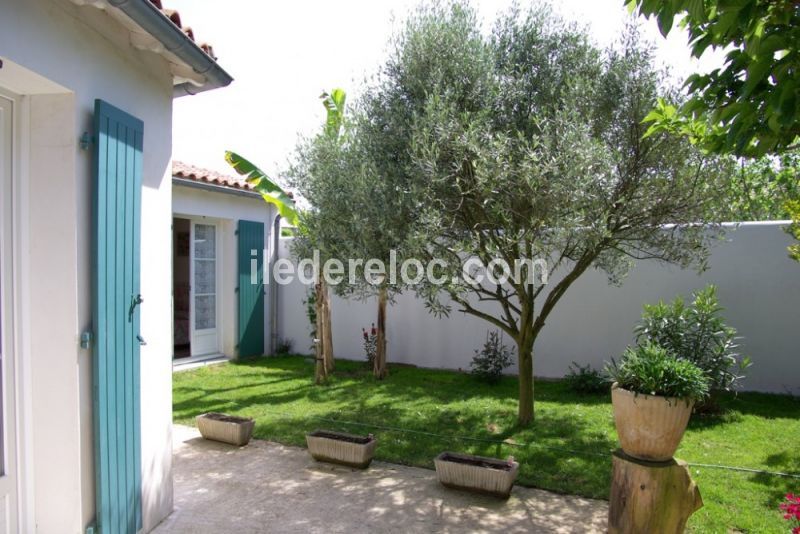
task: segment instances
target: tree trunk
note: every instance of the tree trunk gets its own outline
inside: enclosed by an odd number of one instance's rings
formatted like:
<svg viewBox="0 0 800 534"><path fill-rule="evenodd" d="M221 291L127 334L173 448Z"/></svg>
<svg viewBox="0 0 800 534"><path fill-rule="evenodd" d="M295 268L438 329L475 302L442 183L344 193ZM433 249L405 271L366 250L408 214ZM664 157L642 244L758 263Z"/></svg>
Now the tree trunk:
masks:
<svg viewBox="0 0 800 534"><path fill-rule="evenodd" d="M688 517L702 507L703 503L699 490L691 477L685 462L673 459L665 462L650 462L633 458L619 450L613 453L612 482L609 506L608 532L612 534L631 534L647 532L657 532L667 534L679 534L684 532Z"/></svg>
<svg viewBox="0 0 800 534"><path fill-rule="evenodd" d="M378 379L382 379L387 375L386 354L387 349L386 334L386 306L388 297L386 288L382 286L379 291L378 300L377 337L376 357L374 363L374 376Z"/></svg>
<svg viewBox="0 0 800 534"><path fill-rule="evenodd" d="M327 373L333 372L334 366L334 359L332 335L331 308L329 290L322 277L320 281L323 304L322 307L322 331L319 337L322 343L322 355Z"/></svg>
<svg viewBox="0 0 800 534"><path fill-rule="evenodd" d="M528 340L527 337L522 337L517 341L519 374L518 375L519 387L518 416L518 421L519 425L524 426L529 425L534 419L534 392L533 369L533 342Z"/></svg>
<svg viewBox="0 0 800 534"><path fill-rule="evenodd" d="M315 355L315 384L321 384L327 380L328 372L325 364L324 351L324 307L323 302L324 298L323 293L324 286L319 281L315 286L316 328L316 333L314 341Z"/></svg>

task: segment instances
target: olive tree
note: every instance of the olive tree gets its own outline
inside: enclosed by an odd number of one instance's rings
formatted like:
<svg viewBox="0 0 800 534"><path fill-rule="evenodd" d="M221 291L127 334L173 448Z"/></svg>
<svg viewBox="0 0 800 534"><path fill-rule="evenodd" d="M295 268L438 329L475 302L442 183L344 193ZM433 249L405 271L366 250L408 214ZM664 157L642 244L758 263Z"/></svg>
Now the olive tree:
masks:
<svg viewBox="0 0 800 534"><path fill-rule="evenodd" d="M592 267L606 272L612 282L619 282L633 260L649 259L702 268L716 226L707 224L717 220L724 163L701 153L686 141L661 131L644 139L642 121L664 90L648 50L640 45L635 30L630 28L619 48L602 52L592 45L584 29L564 23L544 7L511 11L498 20L490 37L482 34L474 10L464 3L423 6L408 20L379 76L363 97L376 179L408 185L397 193L410 198L417 213L409 244L420 258L438 261L436 282L426 278L417 289L434 313L448 314L453 308L483 319L504 331L516 341L519 373L519 423L526 424L533 420L533 347L553 310L574 282ZM473 257L486 265L497 259L520 266L519 277L502 284L463 275L463 261ZM545 260L554 278L546 284L535 272L535 260Z"/></svg>
<svg viewBox="0 0 800 534"><path fill-rule="evenodd" d="M290 175L293 184L312 207L301 215L302 231L314 245L321 248L329 261L328 277L336 294L348 298L377 298L377 342L373 373L380 380L387 375L387 305L395 294L403 289L402 281L387 266L402 260L407 231L411 227L413 211L409 205L410 197L397 194L397 184L386 177L381 178L368 142L370 138L363 113L357 109L345 123L341 137L320 136L306 141L298 147ZM307 247L296 252L301 256L308 256L313 252Z"/></svg>

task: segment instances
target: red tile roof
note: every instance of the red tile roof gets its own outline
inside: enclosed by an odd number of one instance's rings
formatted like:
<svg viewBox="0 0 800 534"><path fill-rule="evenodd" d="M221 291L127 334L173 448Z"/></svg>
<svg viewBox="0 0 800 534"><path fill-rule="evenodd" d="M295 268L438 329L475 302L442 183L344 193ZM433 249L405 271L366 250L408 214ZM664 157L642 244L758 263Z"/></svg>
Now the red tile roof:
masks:
<svg viewBox="0 0 800 534"><path fill-rule="evenodd" d="M193 41L195 41L194 31L191 27L182 25L180 14L177 10L167 9L163 8L161 0L149 0L153 5L161 11L173 24L179 28ZM215 60L218 58L214 55L213 47L209 44L205 42L202 42L197 44L205 53Z"/></svg>
<svg viewBox="0 0 800 534"><path fill-rule="evenodd" d="M185 179L239 190L254 191L253 186L249 184L242 178L226 175L213 171L197 167L178 161L173 161L172 168L173 177Z"/></svg>

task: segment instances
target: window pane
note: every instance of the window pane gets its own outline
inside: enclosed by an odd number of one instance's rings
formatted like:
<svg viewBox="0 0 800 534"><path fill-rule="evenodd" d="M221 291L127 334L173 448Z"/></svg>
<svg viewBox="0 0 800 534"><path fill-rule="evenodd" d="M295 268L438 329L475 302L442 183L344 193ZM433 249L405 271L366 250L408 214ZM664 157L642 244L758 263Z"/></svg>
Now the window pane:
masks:
<svg viewBox="0 0 800 534"><path fill-rule="evenodd" d="M215 296L197 296L195 299L195 329L198 330L215 328Z"/></svg>
<svg viewBox="0 0 800 534"><path fill-rule="evenodd" d="M197 259L194 261L195 273L195 294L211 294L216 293L215 288L215 260L207 260Z"/></svg>
<svg viewBox="0 0 800 534"><path fill-rule="evenodd" d="M215 258L215 228L213 225L195 224L195 238L194 242L195 248L195 258Z"/></svg>

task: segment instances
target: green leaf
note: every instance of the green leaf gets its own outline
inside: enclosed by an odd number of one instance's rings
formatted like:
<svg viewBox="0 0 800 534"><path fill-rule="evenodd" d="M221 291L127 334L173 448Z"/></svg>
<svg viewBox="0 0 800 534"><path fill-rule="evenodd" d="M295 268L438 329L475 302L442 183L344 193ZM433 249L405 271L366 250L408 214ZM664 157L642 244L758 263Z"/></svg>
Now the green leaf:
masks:
<svg viewBox="0 0 800 534"><path fill-rule="evenodd" d="M660 33L666 38L673 26L674 17L674 13L666 8L665 7L657 17L657 21Z"/></svg>
<svg viewBox="0 0 800 534"><path fill-rule="evenodd" d="M704 0L689 0L686 5L686 8L690 16L698 22L707 22L707 15L704 4Z"/></svg>
<svg viewBox="0 0 800 534"><path fill-rule="evenodd" d="M225 151L225 161L239 174L245 177L245 180L253 186L255 191L261 194L263 199L277 208L280 215L289 225L297 226L299 215L294 202L290 195L281 188L278 184L273 181L262 171L248 160L237 154L231 151Z"/></svg>

